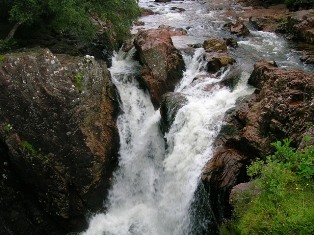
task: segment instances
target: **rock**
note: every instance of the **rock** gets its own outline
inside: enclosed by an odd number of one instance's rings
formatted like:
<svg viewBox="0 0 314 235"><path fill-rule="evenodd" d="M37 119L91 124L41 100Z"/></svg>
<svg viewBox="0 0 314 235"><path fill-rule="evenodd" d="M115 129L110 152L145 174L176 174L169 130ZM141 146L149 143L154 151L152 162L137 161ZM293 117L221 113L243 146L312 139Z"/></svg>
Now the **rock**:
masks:
<svg viewBox="0 0 314 235"><path fill-rule="evenodd" d="M172 7L169 9L177 12L183 12L186 10L183 8L176 7Z"/></svg>
<svg viewBox="0 0 314 235"><path fill-rule="evenodd" d="M233 48L237 48L238 47L238 43L237 43L236 39L232 38L224 38L226 45L232 47Z"/></svg>
<svg viewBox="0 0 314 235"><path fill-rule="evenodd" d="M181 109L187 102L187 98L182 94L181 93L169 92L162 96L162 100L160 108L161 120L161 129L164 134L168 132L171 126L175 119L177 113L179 109Z"/></svg>
<svg viewBox="0 0 314 235"><path fill-rule="evenodd" d="M213 54L207 54L206 60L207 60L206 70L211 73L215 73L219 71L222 68L232 64L235 63L235 59L231 57L224 53L217 53Z"/></svg>
<svg viewBox="0 0 314 235"><path fill-rule="evenodd" d="M234 66L231 66L230 70L226 75L221 81L220 83L225 86L229 87L232 91L238 83L241 77L241 71L239 67L235 64Z"/></svg>
<svg viewBox="0 0 314 235"><path fill-rule="evenodd" d="M232 34L234 34L239 37L244 37L249 35L250 33L249 29L247 28L243 22L239 21L238 21L234 23L227 23L224 27L229 30Z"/></svg>
<svg viewBox="0 0 314 235"><path fill-rule="evenodd" d="M261 158L273 153L274 149L269 144L275 141L290 137L294 146L299 146L304 133L312 133L308 128L313 126L314 106L314 75L297 70L288 70L276 67L274 62L261 61L255 64L254 69L249 79L249 83L257 88L254 94L239 100L236 107L227 112L222 128L214 143L216 151L211 159L203 170L202 181L211 199L211 204L218 223L222 221L224 217L230 215L229 195L231 190L236 184L247 181L246 171L246 167L252 159Z"/></svg>
<svg viewBox="0 0 314 235"><path fill-rule="evenodd" d="M314 43L314 9L310 10L305 10L296 12L291 14L287 19L277 30L279 32L287 34L289 38L295 40L299 41L303 41L307 43L312 44Z"/></svg>
<svg viewBox="0 0 314 235"><path fill-rule="evenodd" d="M152 9L141 8L143 18L145 16L153 15L156 13L151 10Z"/></svg>
<svg viewBox="0 0 314 235"><path fill-rule="evenodd" d="M167 2L171 2L171 0L155 0L155 2L160 2L164 3Z"/></svg>
<svg viewBox="0 0 314 235"><path fill-rule="evenodd" d="M8 179L1 187L1 215L0 232L3 227L14 234L65 234L71 231L81 231L86 225L85 215L102 207L106 192L110 184L112 173L117 163L117 153L119 145L118 131L115 123L118 112L118 97L115 86L111 82L109 73L104 62L97 62L91 55L83 58L52 54L48 49L39 49L31 51L5 55L5 60L0 63L0 150L4 155L5 166L1 164L0 171L7 171L6 175Z"/></svg>
<svg viewBox="0 0 314 235"><path fill-rule="evenodd" d="M187 35L187 31L185 29L181 28L176 28L171 26L165 25L164 26L163 24L159 26L158 29L164 29L168 31L169 31L171 36L182 36Z"/></svg>
<svg viewBox="0 0 314 235"><path fill-rule="evenodd" d="M249 203L251 199L261 193L261 191L257 186L254 181L249 181L251 182L241 183L233 187L230 193L230 197L229 202L232 206L237 204L237 202L243 202L243 200L247 201L247 203Z"/></svg>
<svg viewBox="0 0 314 235"><path fill-rule="evenodd" d="M182 32L165 29L149 29L151 30L140 31L137 35L134 41L135 46L139 55L139 59L142 65L142 69L141 73L140 82L147 88L151 95L151 99L153 104L156 109L159 107L161 100L161 96L167 92L173 91L176 85L182 77L185 66L183 58L179 51L174 46L171 39L171 36L182 35Z"/></svg>
<svg viewBox="0 0 314 235"><path fill-rule="evenodd" d="M221 39L217 38L211 38L213 39L206 40L204 41L203 46L206 52L226 52L227 50L227 46L225 41Z"/></svg>

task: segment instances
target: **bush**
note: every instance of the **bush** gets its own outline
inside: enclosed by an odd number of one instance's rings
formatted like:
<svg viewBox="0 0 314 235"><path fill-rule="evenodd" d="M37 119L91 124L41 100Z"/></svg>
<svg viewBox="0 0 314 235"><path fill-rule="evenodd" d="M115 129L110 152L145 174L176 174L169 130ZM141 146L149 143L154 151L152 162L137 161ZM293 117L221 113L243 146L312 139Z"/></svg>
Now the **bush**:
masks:
<svg viewBox="0 0 314 235"><path fill-rule="evenodd" d="M239 234L243 235L266 234L302 234L314 234L314 203L313 205L314 191L313 181L314 177L314 146L305 147L303 151L293 149L290 145L291 140L287 139L282 142L278 141L272 145L277 149L273 156L267 156L265 164L262 160L256 161L248 167L248 175L254 178L253 185L259 189L259 193L255 195L249 192L245 192L237 196L234 208L234 216L233 221L223 226L223 234Z"/></svg>

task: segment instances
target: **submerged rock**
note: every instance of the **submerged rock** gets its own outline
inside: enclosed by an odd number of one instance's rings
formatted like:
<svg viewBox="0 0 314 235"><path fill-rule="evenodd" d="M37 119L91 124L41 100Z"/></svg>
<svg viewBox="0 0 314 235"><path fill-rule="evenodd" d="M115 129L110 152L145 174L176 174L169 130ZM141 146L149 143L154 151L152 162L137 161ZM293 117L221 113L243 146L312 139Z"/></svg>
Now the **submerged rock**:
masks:
<svg viewBox="0 0 314 235"><path fill-rule="evenodd" d="M253 159L264 157L274 152L269 143L288 137L292 139L295 146L298 146L302 139L303 133L308 133L309 128L313 126L314 106L314 75L298 70L288 70L279 68L273 63L262 61L255 64L254 69L248 82L257 88L254 94L238 101L238 105L227 113L222 128L215 142L216 150L212 158L206 165L203 171L202 181L209 195L212 207L216 216L217 222L222 222L223 218L230 214L229 195L232 188L236 185L247 180L246 171L247 164Z"/></svg>
<svg viewBox="0 0 314 235"><path fill-rule="evenodd" d="M139 32L134 41L134 44L138 52L140 61L142 65L142 68L140 80L143 85L147 88L150 93L152 102L155 108L159 107L161 100L161 96L167 92L173 91L176 85L182 77L185 66L182 56L179 51L174 46L171 39L171 36L179 35L185 35L180 31L178 31L162 28L160 29L152 29Z"/></svg>
<svg viewBox="0 0 314 235"><path fill-rule="evenodd" d="M0 218L1 216L0 231L7 230L14 234L65 234L66 232L82 230L86 225L85 214L89 211L95 211L102 207L103 199L110 184L112 173L117 163L117 152L119 144L118 130L115 123L118 112L118 99L116 89L110 79L110 75L104 62L97 62L90 55L83 58L52 54L47 48L38 50L5 55L5 59L0 62L0 142L1 162L0 171L5 172L5 178L1 178Z"/></svg>

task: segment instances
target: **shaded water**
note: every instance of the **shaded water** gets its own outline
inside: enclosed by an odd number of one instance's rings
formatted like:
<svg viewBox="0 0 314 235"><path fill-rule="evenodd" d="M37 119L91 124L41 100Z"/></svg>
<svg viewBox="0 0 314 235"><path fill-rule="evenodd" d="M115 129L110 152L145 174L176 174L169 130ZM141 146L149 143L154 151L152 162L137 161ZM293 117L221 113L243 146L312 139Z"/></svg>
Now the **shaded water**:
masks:
<svg viewBox="0 0 314 235"><path fill-rule="evenodd" d="M280 65L290 67L303 67L282 37L272 33L252 32L250 37L239 41L239 48L230 52L237 58L237 66L240 73L240 80L233 90L219 85L220 81L231 72L233 68L226 69L218 76L209 75L205 70L204 51L201 47L191 52L185 52L188 44L202 43L205 39L215 36L231 36L221 30L225 22L223 16L224 8L220 6L209 8L206 2L200 1L176 1L165 4L144 0L139 2L142 7L151 9L158 14L141 18L145 23L144 28L156 28L162 24L188 29L188 36L174 37L173 41L177 48L181 49L186 65L186 70L182 79L175 90L186 96L188 103L180 109L168 133L163 136L159 127L160 116L159 110L155 111L150 100L149 94L141 89L136 78L139 74L140 64L133 59L134 49L127 53L119 52L114 56L112 66L110 70L115 84L121 97L121 108L123 112L118 119L121 146L120 151L119 168L115 174L113 184L106 202L107 213L103 214L97 214L91 218L88 230L82 234L89 235L170 235L201 234L196 231L197 226L193 226L191 208L203 166L212 157L212 144L220 129L225 112L235 105L237 98L253 93L253 88L247 85L247 81L253 66L254 62L262 58L275 61ZM134 27L133 32L137 31L139 27ZM180 8L186 10L179 13ZM202 77L195 81L194 77Z"/></svg>

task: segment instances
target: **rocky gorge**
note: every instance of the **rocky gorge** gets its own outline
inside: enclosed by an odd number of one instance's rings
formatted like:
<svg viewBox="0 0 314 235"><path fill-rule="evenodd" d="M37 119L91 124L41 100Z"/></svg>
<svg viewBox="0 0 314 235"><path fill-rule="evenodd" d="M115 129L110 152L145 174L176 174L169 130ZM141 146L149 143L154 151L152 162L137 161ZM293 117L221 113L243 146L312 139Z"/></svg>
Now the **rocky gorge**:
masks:
<svg viewBox="0 0 314 235"><path fill-rule="evenodd" d="M0 56L0 151L1 155L0 234L63 234L85 230L87 225L86 215L104 211L103 202L114 181L114 171L119 168L120 146L117 119L125 111L121 110L121 99L105 62L96 60L92 56L76 57L60 54L54 54L48 49L36 48ZM282 68L273 61L263 60L256 62L250 73L248 84L256 88L254 93L237 99L235 106L227 111L223 118L221 126L213 143L213 152L201 173L201 183L205 190L215 222L219 224L232 213L228 198L233 187L248 180L245 170L247 165L255 158L262 158L272 153L271 142L290 137L295 147L299 146L305 133L313 133L314 101L314 78L312 66L308 72L299 69ZM228 37L209 37L198 43L191 44L181 50L176 45L176 39L188 35L190 30L162 26L154 29L146 29L139 26L134 41L136 52L133 57L138 61L140 70L136 77L142 89L148 92L155 110L161 114L160 129L165 136L174 125L178 125L175 120L179 112L189 101L189 96L176 88L181 81L187 67L182 54L196 53L198 49L204 50L203 56L199 58L203 63L202 73L192 79L191 83L197 84L210 76L217 80L202 87L202 92L209 93L218 88L235 90L243 72L238 69L239 61L236 53L239 41L250 33L250 26L260 30L281 32L291 39L307 43L305 48L311 48L313 41L313 10L290 12L282 5L261 7L248 1L243 5L230 5L229 1L214 1L206 4L209 9L229 9L222 14L237 20L225 24L223 28ZM313 53L310 49L301 54L301 59L308 64L313 63ZM193 234L207 234L207 229ZM215 227L210 234L219 233ZM205 227L213 224L208 222Z"/></svg>

